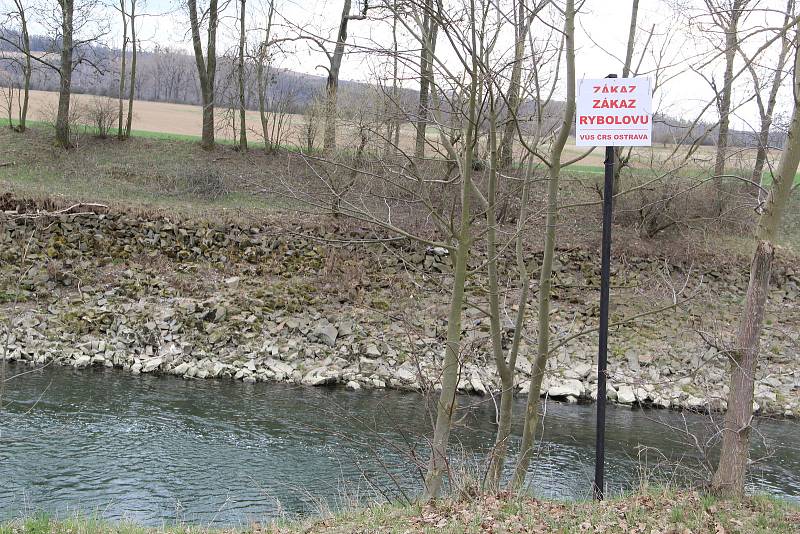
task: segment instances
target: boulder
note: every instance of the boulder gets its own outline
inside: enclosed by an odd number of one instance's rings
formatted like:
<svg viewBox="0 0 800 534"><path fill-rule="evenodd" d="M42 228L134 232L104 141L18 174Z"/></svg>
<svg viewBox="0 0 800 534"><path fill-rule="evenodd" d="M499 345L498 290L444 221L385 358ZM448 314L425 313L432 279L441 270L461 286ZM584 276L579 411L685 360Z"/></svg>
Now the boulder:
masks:
<svg viewBox="0 0 800 534"><path fill-rule="evenodd" d="M402 366L394 372L393 377L397 380L404 383L411 383L416 381L416 373L407 366Z"/></svg>
<svg viewBox="0 0 800 534"><path fill-rule="evenodd" d="M474 393L483 396L487 395L487 391L480 376L477 372L473 372L470 377L470 384Z"/></svg>
<svg viewBox="0 0 800 534"><path fill-rule="evenodd" d="M621 385L617 390L617 401L622 404L631 404L636 403L637 399L633 389L628 385Z"/></svg>
<svg viewBox="0 0 800 534"><path fill-rule="evenodd" d="M334 325L327 321L322 321L315 326L313 332L314 337L321 342L331 347L335 346L336 340L338 336L338 329Z"/></svg>
<svg viewBox="0 0 800 534"><path fill-rule="evenodd" d="M380 361L361 356L363 357L359 358L359 367L361 372L366 374L370 374L375 372L379 365Z"/></svg>
<svg viewBox="0 0 800 534"><path fill-rule="evenodd" d="M76 368L83 368L88 367L91 363L92 358L88 355L80 355L74 360L73 365Z"/></svg>
<svg viewBox="0 0 800 534"><path fill-rule="evenodd" d="M302 385L316 386L320 386L332 384L336 382L336 378L328 374L328 369L325 367L320 367L312 370L303 377L301 381Z"/></svg>
<svg viewBox="0 0 800 534"><path fill-rule="evenodd" d="M219 304L206 310L201 316L203 320L211 322L218 322L223 320L227 315L227 310L224 305Z"/></svg>
<svg viewBox="0 0 800 534"><path fill-rule="evenodd" d="M588 377L592 370L592 368L589 364L583 363L579 363L564 371L564 377L570 379L578 380L582 380Z"/></svg>
<svg viewBox="0 0 800 534"><path fill-rule="evenodd" d="M571 396L577 398L581 397L583 390L583 385L579 380L573 379L568 379L561 383L552 385L547 391L548 395L555 398L562 398Z"/></svg>
<svg viewBox="0 0 800 534"><path fill-rule="evenodd" d="M526 375L530 375L532 370L532 365L528 359L523 355L519 354L517 358L515 366L516 370Z"/></svg>
<svg viewBox="0 0 800 534"><path fill-rule="evenodd" d="M291 376L294 370L292 366L282 361L271 358L268 358L264 363L267 368L273 372L278 376L282 377ZM254 371L254 365L253 368Z"/></svg>
<svg viewBox="0 0 800 534"><path fill-rule="evenodd" d="M141 372L145 373L149 373L155 371L159 369L163 362L162 358L156 357L157 358L152 358L145 360L142 366Z"/></svg>

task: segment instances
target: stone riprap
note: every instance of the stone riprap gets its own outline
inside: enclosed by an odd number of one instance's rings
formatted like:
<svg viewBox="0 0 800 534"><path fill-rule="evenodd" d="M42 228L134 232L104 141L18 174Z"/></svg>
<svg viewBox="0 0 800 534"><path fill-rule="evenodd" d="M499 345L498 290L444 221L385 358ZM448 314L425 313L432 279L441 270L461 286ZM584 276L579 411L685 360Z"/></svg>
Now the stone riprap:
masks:
<svg viewBox="0 0 800 534"><path fill-rule="evenodd" d="M442 359L450 260L445 249L416 247L409 243L332 245L309 236L322 237L336 243L375 235L363 230L343 236L315 229L246 224L212 224L151 218L125 213L71 214L30 219L16 210L5 210L0 219L0 355L11 361L79 367L117 367L135 374L172 374L188 379L227 378L244 382L279 381L308 385L419 390L434 390ZM747 281L746 265L699 266L672 265L660 258L615 258L612 322L668 304L673 287L692 297L675 309L611 329L609 399L617 403L703 411L724 409L727 390L727 356ZM593 250L558 251L553 298L552 343L559 346L549 361L543 391L547 397L571 402L590 401L596 397L595 362L596 333L564 341L579 331L596 326L598 267ZM778 264L771 295L755 398L759 412L787 416L800 416L800 311L798 304L799 275L790 265ZM488 321L478 306L465 308L463 366L458 391L482 395L496 394L500 383L488 350ZM517 362L517 389L527 393L535 344L535 306L531 306L520 356ZM468 291L471 301L481 301L482 280L472 280ZM513 315L513 293L504 310L504 321Z"/></svg>

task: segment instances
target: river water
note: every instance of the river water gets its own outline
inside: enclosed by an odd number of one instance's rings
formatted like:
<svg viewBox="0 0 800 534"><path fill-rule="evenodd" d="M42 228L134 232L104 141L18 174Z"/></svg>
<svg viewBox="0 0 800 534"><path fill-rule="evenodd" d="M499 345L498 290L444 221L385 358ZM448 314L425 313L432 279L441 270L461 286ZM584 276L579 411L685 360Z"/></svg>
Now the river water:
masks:
<svg viewBox="0 0 800 534"><path fill-rule="evenodd" d="M64 367L26 373L8 382L0 415L0 519L43 510L62 515L79 510L114 520L127 519L150 525L180 521L235 526L287 515L316 513L350 503L353 499L390 498L416 494L420 484L417 466L426 457L424 437L431 428L426 402L420 394L393 392L362 392L261 383L250 385L223 380L187 381L171 377L137 376L113 370L75 371ZM608 406L607 472L611 494L652 478L680 481L703 474L698 451L689 445L680 429L689 428L700 434L709 432L708 417L664 411L647 411ZM532 489L537 495L564 498L586 498L593 475L594 407L548 402L543 445L531 469ZM753 457L772 455L752 471L750 489L800 501L800 425L795 421L758 420ZM494 403L490 399L460 398L467 407L453 437L459 466L453 470L468 475L477 471L493 438ZM9 366L10 374L28 371L29 367ZM522 414L523 398L514 407Z"/></svg>

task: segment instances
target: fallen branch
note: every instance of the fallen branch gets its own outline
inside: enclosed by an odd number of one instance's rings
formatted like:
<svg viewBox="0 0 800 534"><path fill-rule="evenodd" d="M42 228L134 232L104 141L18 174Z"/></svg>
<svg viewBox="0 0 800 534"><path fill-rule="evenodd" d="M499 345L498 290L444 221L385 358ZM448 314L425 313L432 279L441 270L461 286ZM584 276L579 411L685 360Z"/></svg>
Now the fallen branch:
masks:
<svg viewBox="0 0 800 534"><path fill-rule="evenodd" d="M64 215L76 215L80 216L87 215L96 215L96 211L89 211L73 212L72 210L79 208L88 208L92 210L100 208L104 209L108 209L108 206L104 204L94 203L78 203L62 209L54 211L37 211L34 213L23 213L9 216L13 219L35 219L51 217L58 217Z"/></svg>

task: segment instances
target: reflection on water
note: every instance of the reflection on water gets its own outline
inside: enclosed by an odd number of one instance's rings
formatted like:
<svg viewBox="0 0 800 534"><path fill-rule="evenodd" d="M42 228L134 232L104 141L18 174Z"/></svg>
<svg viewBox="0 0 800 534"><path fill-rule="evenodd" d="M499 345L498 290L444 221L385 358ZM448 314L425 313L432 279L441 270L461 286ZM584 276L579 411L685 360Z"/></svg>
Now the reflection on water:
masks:
<svg viewBox="0 0 800 534"><path fill-rule="evenodd" d="M97 512L108 519L128 518L148 525L177 520L235 525L285 514L314 513L324 503L333 507L347 499L380 496L393 498L418 491L419 477L416 459L426 458L424 437L431 426L424 399L418 394L393 392L361 392L260 383L252 385L222 381L185 381L171 377L133 376L117 371L76 371L60 368L27 374L8 383L0 424L0 518L33 510ZM627 488L655 469L657 475L682 477L698 473L697 454L676 429L688 427L700 433L708 424L707 418L662 411L646 411L608 407L607 475L611 492ZM578 498L587 496L593 474L594 408L549 402L540 459L531 467L533 490L543 496ZM760 421L758 429L768 448L758 442L753 456L770 452L774 455L751 475L750 488L800 500L800 426L794 421ZM478 467L493 439L494 404L491 399L461 398L470 407L453 436L461 463ZM521 414L523 398L515 406Z"/></svg>

